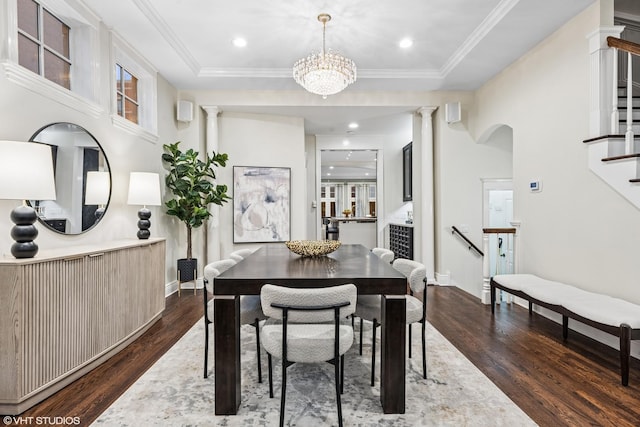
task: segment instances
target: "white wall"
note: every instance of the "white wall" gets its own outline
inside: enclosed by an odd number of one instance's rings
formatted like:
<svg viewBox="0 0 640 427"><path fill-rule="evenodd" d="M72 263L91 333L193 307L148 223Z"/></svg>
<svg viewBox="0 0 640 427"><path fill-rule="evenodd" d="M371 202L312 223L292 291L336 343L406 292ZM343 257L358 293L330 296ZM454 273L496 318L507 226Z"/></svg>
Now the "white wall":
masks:
<svg viewBox="0 0 640 427"><path fill-rule="evenodd" d="M469 230L464 235L478 247L482 249L483 194L482 179L500 179L512 177L512 153L510 132L496 131L480 142L471 137L468 131L468 112L473 99L469 96L462 99L462 122L447 124L444 119L444 108L439 108L434 117L435 147L434 146L435 180L436 273L449 277L449 284L457 286L477 297L481 297L482 281L482 258L457 236L451 234L451 227L455 226L460 230Z"/></svg>
<svg viewBox="0 0 640 427"><path fill-rule="evenodd" d="M316 174L316 140L315 135L305 135L305 166L307 171L306 178L306 229L306 239L315 239L319 232L320 224L318 220L320 213L320 197L316 193L316 183L319 178ZM324 234L321 238L325 238Z"/></svg>
<svg viewBox="0 0 640 427"><path fill-rule="evenodd" d="M290 236L292 240L306 238L306 199L306 188L307 172L305 166L305 147L304 124L303 118L256 114L225 112L219 118L219 151L229 154L229 161L226 168L220 169L217 175L218 181L229 186L231 196L233 196L233 166L258 166L287 167L291 168L291 188L290 199L291 227ZM227 256L232 251L242 248L257 248L265 243L247 244L233 244L233 210L231 201L220 210L220 226L221 256Z"/></svg>
<svg viewBox="0 0 640 427"><path fill-rule="evenodd" d="M475 135L497 123L505 123L513 128L514 218L522 222L517 253L521 272L532 273L549 279L573 284L584 289L622 298L640 304L638 245L640 238L640 212L590 171L587 164L587 150L582 141L589 133L589 56L586 36L600 26L600 6L598 1L489 82L477 92L477 102L473 119ZM534 193L528 192L528 182L534 178L543 181L542 192ZM604 334L589 331L593 335L616 346L616 340ZM639 354L639 347L634 342L633 353ZM590 331L579 324L576 329Z"/></svg>
<svg viewBox="0 0 640 427"><path fill-rule="evenodd" d="M521 270L564 282L574 283L580 287L624 298L640 304L640 289L637 285L640 269L637 259L637 243L640 238L640 212L594 175L588 168L586 149L581 141L588 136L589 72L589 59L586 35L599 26L598 8L594 5L565 26L478 91L476 129L480 131L492 123L506 123L513 128L514 150L514 218L522 221L519 253ZM529 180L537 178L543 182L542 193L532 193L527 190Z"/></svg>
<svg viewBox="0 0 640 427"><path fill-rule="evenodd" d="M125 238L136 239L138 206L127 206L126 201L128 189L129 172L138 171L163 173L161 162L162 143L175 141L176 125L173 112L177 91L162 78L158 76L158 142L153 143L112 125L110 110L110 59L109 32L102 25L99 32L100 42L99 87L102 111L97 118L88 112L77 110L7 80L4 69L0 69L0 139L21 140L27 141L39 128L54 122L70 122L81 126L91 133L102 146L111 167L112 183L111 201L103 218L97 226L82 235L61 235L37 224L39 235L36 240L41 250L54 250L63 246L87 244ZM0 201L0 255L11 257L10 248L13 241L10 237L10 230L13 225L9 219L9 213L20 201ZM161 207L150 207L152 214L151 236L162 237L171 236L174 226L161 215ZM167 261L173 258L171 242L167 246ZM167 283L176 278L167 270Z"/></svg>

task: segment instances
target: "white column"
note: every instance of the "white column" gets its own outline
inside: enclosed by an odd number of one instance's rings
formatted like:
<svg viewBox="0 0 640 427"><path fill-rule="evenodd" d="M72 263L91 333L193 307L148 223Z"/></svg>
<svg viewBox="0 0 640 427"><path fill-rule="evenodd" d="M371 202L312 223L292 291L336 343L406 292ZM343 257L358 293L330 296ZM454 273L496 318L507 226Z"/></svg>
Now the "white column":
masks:
<svg viewBox="0 0 640 427"><path fill-rule="evenodd" d="M433 148L434 144L433 135L433 113L438 107L422 107L418 111L422 118L421 129L421 135L420 156L419 163L413 160L414 177L420 178L420 186L421 192L419 201L420 205L420 221L417 230L420 236L414 236L414 243L420 244L420 250L421 262L425 265L427 273L427 280L431 283L435 283L435 232L434 209L434 169ZM415 179L412 178L414 182L414 196L415 194Z"/></svg>
<svg viewBox="0 0 640 427"><path fill-rule="evenodd" d="M212 215L207 222L206 227L206 253L207 257L203 266L220 258L220 242L219 221L219 205L211 204L209 208ZM218 121L218 115L222 112L217 106L203 106L202 109L207 113L206 124L206 152L209 156L213 150L218 154L219 148Z"/></svg>
<svg viewBox="0 0 640 427"><path fill-rule="evenodd" d="M619 37L624 27L620 26L614 26L612 27L603 27L599 28L587 36L589 45L590 61L590 114L589 137L596 137L610 134L611 125L610 121L612 112L611 102L613 95L610 91L612 90L611 80L617 79L617 76L613 76L613 49L609 48L606 40L608 36Z"/></svg>

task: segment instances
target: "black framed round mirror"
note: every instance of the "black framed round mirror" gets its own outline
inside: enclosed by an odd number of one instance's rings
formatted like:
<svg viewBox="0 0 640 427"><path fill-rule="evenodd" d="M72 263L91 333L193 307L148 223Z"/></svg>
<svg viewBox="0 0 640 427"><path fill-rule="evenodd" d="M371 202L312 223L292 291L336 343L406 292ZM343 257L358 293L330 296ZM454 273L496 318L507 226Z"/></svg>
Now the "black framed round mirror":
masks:
<svg viewBox="0 0 640 427"><path fill-rule="evenodd" d="M62 234L80 234L92 228L102 219L108 206L111 194L111 176L108 161L102 148L96 139L84 128L73 123L61 122L47 125L35 132L30 141L43 143L51 147L56 185L56 200L49 201L31 200L27 201L37 212L39 221L48 228Z"/></svg>

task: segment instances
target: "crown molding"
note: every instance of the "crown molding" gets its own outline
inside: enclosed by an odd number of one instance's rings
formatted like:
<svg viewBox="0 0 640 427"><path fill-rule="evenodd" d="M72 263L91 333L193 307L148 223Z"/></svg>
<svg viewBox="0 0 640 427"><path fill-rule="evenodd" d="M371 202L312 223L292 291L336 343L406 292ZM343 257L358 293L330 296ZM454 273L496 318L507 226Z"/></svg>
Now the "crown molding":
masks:
<svg viewBox="0 0 640 427"><path fill-rule="evenodd" d="M192 71L194 75L198 75L202 67L188 49L187 47L171 29L169 25L161 16L149 0L133 0L133 2L136 6L169 44L176 53Z"/></svg>
<svg viewBox="0 0 640 427"><path fill-rule="evenodd" d="M454 53L444 65L441 71L442 78L446 77L472 50L507 14L514 7L518 4L520 0L502 0L470 35Z"/></svg>
<svg viewBox="0 0 640 427"><path fill-rule="evenodd" d="M198 77L213 77L236 78L292 78L292 69L272 68L227 68L203 67L197 74Z"/></svg>
<svg viewBox="0 0 640 427"><path fill-rule="evenodd" d="M208 77L225 78L292 78L292 70L288 68L284 69L280 68L225 68L203 67L196 76L204 78ZM442 73L434 69L421 69L417 70L405 69L359 69L357 73L358 79L440 79L444 77Z"/></svg>

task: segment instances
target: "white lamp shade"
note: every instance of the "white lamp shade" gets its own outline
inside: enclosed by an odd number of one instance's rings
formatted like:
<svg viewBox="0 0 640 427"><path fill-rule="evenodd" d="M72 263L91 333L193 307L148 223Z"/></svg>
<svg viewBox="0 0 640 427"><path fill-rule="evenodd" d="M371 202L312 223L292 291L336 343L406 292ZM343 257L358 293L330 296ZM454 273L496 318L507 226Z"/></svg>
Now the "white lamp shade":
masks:
<svg viewBox="0 0 640 427"><path fill-rule="evenodd" d="M110 188L110 173L101 171L89 171L87 174L85 193L85 205L105 205L109 202Z"/></svg>
<svg viewBox="0 0 640 427"><path fill-rule="evenodd" d="M45 144L17 141L9 141L1 140L0 145L0 199L15 200L55 200L56 196L51 148Z"/></svg>
<svg viewBox="0 0 640 427"><path fill-rule="evenodd" d="M130 175L128 199L128 204L133 205L142 205L157 206L161 205L160 182L159 174L155 173L137 172L131 172Z"/></svg>

